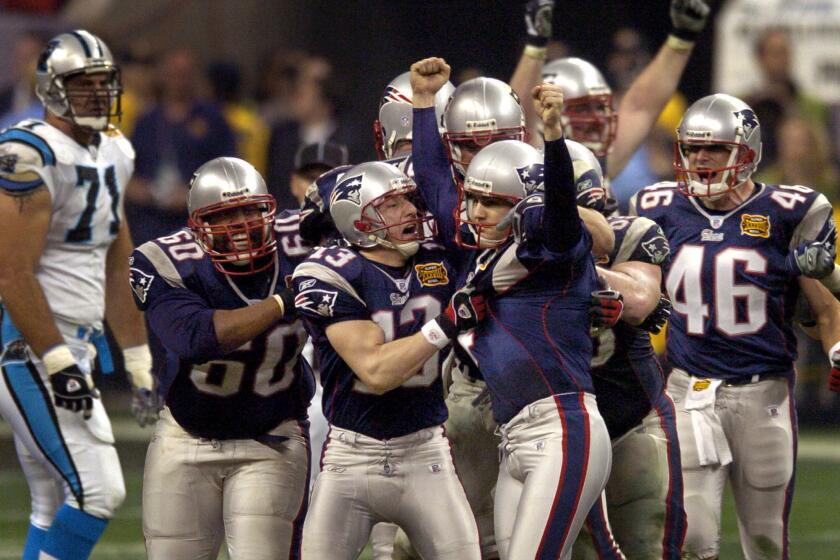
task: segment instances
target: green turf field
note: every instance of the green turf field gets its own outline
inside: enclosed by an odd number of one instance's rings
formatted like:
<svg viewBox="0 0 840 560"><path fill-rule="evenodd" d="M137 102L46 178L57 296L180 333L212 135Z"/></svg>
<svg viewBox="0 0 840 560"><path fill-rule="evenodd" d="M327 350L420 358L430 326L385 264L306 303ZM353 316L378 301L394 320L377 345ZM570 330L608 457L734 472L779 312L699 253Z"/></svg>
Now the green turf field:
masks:
<svg viewBox="0 0 840 560"><path fill-rule="evenodd" d="M800 438L800 455L797 470L796 489L791 522L792 557L810 560L837 560L840 556L840 529L837 525L837 516L840 511L840 430L834 431L805 431ZM126 478L128 497L91 557L96 560L135 560L145 558L141 525L141 495L140 491L145 444L151 431L138 429L129 418L120 417L113 422ZM8 426L0 420L0 560L19 559L28 523L28 491L16 460ZM724 517L724 530L721 559L741 558L732 502L728 499Z"/></svg>

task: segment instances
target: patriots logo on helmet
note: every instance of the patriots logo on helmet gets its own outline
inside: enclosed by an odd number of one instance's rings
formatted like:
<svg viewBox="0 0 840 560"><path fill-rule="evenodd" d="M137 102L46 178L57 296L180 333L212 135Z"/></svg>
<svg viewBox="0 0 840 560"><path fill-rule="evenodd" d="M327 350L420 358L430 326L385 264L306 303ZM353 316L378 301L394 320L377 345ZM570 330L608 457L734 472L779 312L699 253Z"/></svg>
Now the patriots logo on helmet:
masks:
<svg viewBox="0 0 840 560"><path fill-rule="evenodd" d="M755 114L751 109L745 109L733 113L736 117L740 118L742 126L744 130L744 136L748 139L751 135L754 129L760 125Z"/></svg>
<svg viewBox="0 0 840 560"><path fill-rule="evenodd" d="M364 174L355 176L342 179L342 181L336 185L333 192L331 204L343 200L347 200L359 206L361 202L361 195L360 191L363 181Z"/></svg>
<svg viewBox="0 0 840 560"><path fill-rule="evenodd" d="M521 183L524 185L526 194L530 194L538 190L542 190L544 182L544 165L539 163L517 168L516 169Z"/></svg>
<svg viewBox="0 0 840 560"><path fill-rule="evenodd" d="M412 100L401 93L398 89L394 87L389 85L385 90L382 101L382 104L393 102L407 104L412 105Z"/></svg>

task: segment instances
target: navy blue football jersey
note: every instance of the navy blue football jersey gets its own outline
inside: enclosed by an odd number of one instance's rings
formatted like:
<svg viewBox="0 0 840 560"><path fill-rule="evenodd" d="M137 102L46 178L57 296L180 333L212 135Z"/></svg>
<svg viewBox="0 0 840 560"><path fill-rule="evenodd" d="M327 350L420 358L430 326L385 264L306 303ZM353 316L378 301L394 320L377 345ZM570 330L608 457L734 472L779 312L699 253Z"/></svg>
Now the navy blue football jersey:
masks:
<svg viewBox="0 0 840 560"><path fill-rule="evenodd" d="M331 346L326 334L327 326L338 322L354 320L371 320L383 329L386 342L418 333L425 323L440 314L448 303L454 288L454 271L441 247L431 244L423 244L419 251L404 267L396 268L374 262L362 256L357 249L334 246L318 250L296 269L293 279L298 313L303 316L319 357L321 381L323 386L323 410L329 422L333 425L382 440L401 436L443 423L447 417L440 374L442 358L437 352L414 377L399 387L379 396L371 392Z"/></svg>
<svg viewBox="0 0 840 560"><path fill-rule="evenodd" d="M592 378L599 404L612 439L619 437L628 430L639 424L661 397L664 390L664 379L647 332L620 320L614 328L601 331L593 340ZM615 246L602 266L608 268L616 264L631 261L646 263L662 267L664 272L670 258L669 245L660 227L649 219L640 217L615 216L607 219L615 234Z"/></svg>
<svg viewBox="0 0 840 560"><path fill-rule="evenodd" d="M766 185L758 183L750 198L733 210L715 211L679 191L675 183L659 183L643 189L631 201L631 209L659 224L670 244L672 255L665 282L673 307L668 329L667 356L670 363L696 376L740 380L759 374L791 377L796 356L796 342L791 324L799 289L797 279L786 269L785 261L790 249L805 240L833 241L836 236L830 204L825 196L803 186Z"/></svg>
<svg viewBox="0 0 840 560"><path fill-rule="evenodd" d="M487 318L472 331L461 335L457 341L473 358L490 390L494 417L498 423L505 423L527 405L551 395L572 392L593 392L590 371L592 348L589 332L590 293L597 288L596 272L591 252L591 236L584 230L580 240L574 247L562 253L552 253L540 243L519 244L509 240L501 249L490 249L474 253L473 268L466 278L481 293L490 294Z"/></svg>
<svg viewBox="0 0 840 560"><path fill-rule="evenodd" d="M303 260L307 252L297 234L297 217L294 212L279 215L275 227L279 247L274 266L265 272L235 278L220 273L186 228L143 244L134 251L130 260L130 281L135 303L145 312L151 328L166 348L165 366L159 374L159 389L177 422L193 436L218 439L253 438L264 435L287 419L305 419L309 403L314 393L314 377L300 354L307 337L301 320L295 317L282 321L240 348L226 354L221 351L213 325L213 312L241 308L281 290L296 265Z"/></svg>

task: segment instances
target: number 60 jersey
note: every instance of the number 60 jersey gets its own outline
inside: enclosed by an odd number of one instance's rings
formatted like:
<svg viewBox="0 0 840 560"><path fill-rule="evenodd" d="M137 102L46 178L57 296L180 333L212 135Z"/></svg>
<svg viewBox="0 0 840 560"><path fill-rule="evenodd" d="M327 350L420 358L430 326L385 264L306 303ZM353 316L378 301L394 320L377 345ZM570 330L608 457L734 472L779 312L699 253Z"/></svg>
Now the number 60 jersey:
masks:
<svg viewBox="0 0 840 560"><path fill-rule="evenodd" d="M638 192L631 201L631 211L659 223L670 245L672 256L665 282L673 307L668 330L667 357L671 364L693 375L735 381L763 374L791 377L796 356L796 344L791 321L799 290L797 279L784 264L790 249L805 241L836 241L831 206L825 196L803 186L768 185L757 183L750 198L733 210L712 211L695 198L684 196L673 183L657 183Z"/></svg>
<svg viewBox="0 0 840 560"><path fill-rule="evenodd" d="M282 422L291 419L303 420L314 391L314 377L300 355L307 336L298 318L281 321L238 349L225 354L220 349L213 324L214 310L229 310L245 307L252 301L261 300L282 289L285 279L308 252L301 244L297 231L298 214L277 217L275 228L278 245L275 266L264 272L233 278L216 270L208 255L197 245L191 231L186 228L143 244L133 252L130 262L130 282L135 302L146 314L150 327L167 349L164 369L159 375L159 389L177 423L193 436L214 439L249 439L265 435Z"/></svg>

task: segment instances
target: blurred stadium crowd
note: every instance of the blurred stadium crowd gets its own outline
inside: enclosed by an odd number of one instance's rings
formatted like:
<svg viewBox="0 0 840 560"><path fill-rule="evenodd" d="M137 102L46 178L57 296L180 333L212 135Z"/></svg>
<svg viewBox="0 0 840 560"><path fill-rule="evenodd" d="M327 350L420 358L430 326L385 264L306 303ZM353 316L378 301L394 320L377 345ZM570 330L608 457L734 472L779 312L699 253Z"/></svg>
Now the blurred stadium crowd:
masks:
<svg viewBox="0 0 840 560"><path fill-rule="evenodd" d="M194 170L207 160L224 155L237 155L252 163L264 175L280 209L298 207L307 184L329 167L375 159L373 136L368 124L346 108L359 104L342 85L346 72L336 72L339 61L298 48L269 49L259 58L257 80L248 80L243 67L224 56L208 58L204 45L170 48L110 35L106 26L99 30L95 21L106 2L81 3L58 0L8 0L0 3L0 12L15 18L4 23L5 73L0 76L0 130L30 116L38 118L44 109L34 94L35 65L46 38L74 23L73 18L86 15L85 26L105 37L121 67L124 87L121 128L137 151L136 172L126 191L126 208L136 246L185 224L187 185ZM825 194L837 209L840 198L838 167L840 160L840 105L813 94L811 85L793 77L797 40L786 25L767 25L750 41L758 85L747 91L732 91L755 109L763 129L764 152L757 180L772 183L809 185ZM655 130L612 186L623 209L635 190L658 181L673 179L673 137L680 118L694 97L677 93L660 116ZM611 35L602 34L594 51L605 54L603 67L619 104L621 95L650 60L655 43L648 30L618 24ZM797 400L802 423L833 424L840 422L840 399L826 390L827 365L818 344L802 336ZM548 60L569 55L589 57L592 53L557 39L550 44ZM480 59L454 70L454 85L483 73ZM639 2L642 14L652 8L665 14L667 2ZM381 89L394 76L367 76ZM372 121L378 99L362 100ZM721 14L728 2L711 2L714 13ZM287 2L288 10L307 9L302 2ZM493 10L495 4L478 2L480 10ZM260 36L242 38L259 45ZM175 3L152 2L157 7ZM713 49L710 40L701 49ZM413 58L406 58L403 72ZM364 49L362 36L357 48Z"/></svg>

